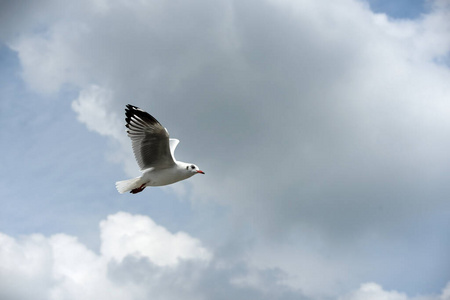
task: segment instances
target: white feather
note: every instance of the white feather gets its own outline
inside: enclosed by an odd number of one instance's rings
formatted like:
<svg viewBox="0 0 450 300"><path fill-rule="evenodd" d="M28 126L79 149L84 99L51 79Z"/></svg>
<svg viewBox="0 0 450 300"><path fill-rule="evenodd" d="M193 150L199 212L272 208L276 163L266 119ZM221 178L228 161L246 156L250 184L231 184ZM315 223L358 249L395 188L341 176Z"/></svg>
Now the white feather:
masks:
<svg viewBox="0 0 450 300"><path fill-rule="evenodd" d="M141 177L136 177L138 178L134 178L126 180L116 182L116 188L118 191L118 192L122 194L132 190L141 186L142 185L141 181Z"/></svg>

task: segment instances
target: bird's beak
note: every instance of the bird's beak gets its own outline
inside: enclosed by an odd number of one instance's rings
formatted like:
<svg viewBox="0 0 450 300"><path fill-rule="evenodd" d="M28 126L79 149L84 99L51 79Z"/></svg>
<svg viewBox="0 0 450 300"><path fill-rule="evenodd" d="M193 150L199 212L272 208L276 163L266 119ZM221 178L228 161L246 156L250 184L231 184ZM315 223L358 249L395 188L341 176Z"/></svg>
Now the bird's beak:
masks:
<svg viewBox="0 0 450 300"><path fill-rule="evenodd" d="M205 174L203 171L199 170L198 169L197 173Z"/></svg>

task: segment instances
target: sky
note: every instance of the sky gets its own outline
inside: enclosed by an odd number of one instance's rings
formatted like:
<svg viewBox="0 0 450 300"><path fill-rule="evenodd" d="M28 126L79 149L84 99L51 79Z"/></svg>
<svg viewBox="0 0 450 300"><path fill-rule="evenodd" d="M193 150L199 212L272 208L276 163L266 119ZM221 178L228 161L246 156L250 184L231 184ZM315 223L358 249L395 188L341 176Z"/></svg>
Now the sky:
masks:
<svg viewBox="0 0 450 300"><path fill-rule="evenodd" d="M43 1L0 1L0 268L0 299L28 299L163 299L450 300L450 154L450 3L446 0L295 0L193 0L188 2L156 0L126 1L117 0ZM125 104L136 105L154 115L180 143L175 154L178 160L194 163L206 173L169 186L148 188L136 195L117 193L114 182L140 175L125 129Z"/></svg>

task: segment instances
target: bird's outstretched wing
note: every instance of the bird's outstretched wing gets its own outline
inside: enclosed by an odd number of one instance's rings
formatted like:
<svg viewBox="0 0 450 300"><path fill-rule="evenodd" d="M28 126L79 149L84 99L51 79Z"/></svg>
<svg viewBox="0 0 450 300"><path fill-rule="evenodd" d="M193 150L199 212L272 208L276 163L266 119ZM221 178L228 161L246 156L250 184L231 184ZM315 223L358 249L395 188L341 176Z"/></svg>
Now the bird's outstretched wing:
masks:
<svg viewBox="0 0 450 300"><path fill-rule="evenodd" d="M148 113L135 106L128 104L126 107L126 124L128 136L131 138L133 151L137 162L142 171L143 170L153 167L154 168L166 168L171 166L175 163L169 145L169 133L155 118Z"/></svg>

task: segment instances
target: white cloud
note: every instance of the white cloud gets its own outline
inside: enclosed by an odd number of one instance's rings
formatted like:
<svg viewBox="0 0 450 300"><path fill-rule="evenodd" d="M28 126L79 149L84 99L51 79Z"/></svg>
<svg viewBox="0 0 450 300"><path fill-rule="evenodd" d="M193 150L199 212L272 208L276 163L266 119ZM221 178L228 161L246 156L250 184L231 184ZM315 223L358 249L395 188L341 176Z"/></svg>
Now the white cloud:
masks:
<svg viewBox="0 0 450 300"><path fill-rule="evenodd" d="M58 234L48 237L32 235L16 239L0 233L0 295L2 299L48 299L52 300L67 299L118 299L122 300L158 298L163 299L228 299L230 295L235 299L248 299L247 296L263 299L272 299L275 295L279 299L291 299L294 294L298 300L303 296L277 283L277 274L270 271L247 270L245 263L236 268L229 265L220 267L210 261L214 259L211 253L203 247L200 241L183 232L172 234L163 227L157 225L148 217L119 212L101 222L101 251L99 255L88 249L74 237L64 234ZM235 277L243 277L248 271L258 284L235 283Z"/></svg>
<svg viewBox="0 0 450 300"><path fill-rule="evenodd" d="M404 293L393 290L389 291L384 289L381 285L373 282L366 282L368 283L361 284L359 288L342 296L337 299L342 300L445 300L450 299L448 292L450 284L447 284L446 288L439 294L427 295L409 296Z"/></svg>
<svg viewBox="0 0 450 300"><path fill-rule="evenodd" d="M440 300L446 300L450 299L450 283L448 283L446 287L444 289L440 298Z"/></svg>
<svg viewBox="0 0 450 300"><path fill-rule="evenodd" d="M86 125L89 130L112 139L117 147L113 152L108 155L109 159L114 162L123 164L126 174L134 177L138 169L132 150L130 141L126 133L122 116L119 117L118 113L111 110L110 106L114 99L114 95L112 91L96 85L93 85L81 90L77 99L72 102L72 108L77 114L78 120Z"/></svg>
<svg viewBox="0 0 450 300"><path fill-rule="evenodd" d="M320 297L305 297L301 291L290 288L282 283L287 274L278 269L249 267L245 259L236 264L214 256L203 246L201 242L185 233L171 233L145 216L119 212L101 222L101 250L98 254L87 248L73 236L58 234L47 237L40 235L23 236L19 240L0 233L0 295L2 299L47 299L51 300L68 299L104 299L131 300L156 298L164 300L177 299L248 299L324 299ZM380 285L372 282L363 284L359 289L346 293L337 299L342 300L448 300L448 286L443 290L441 295L412 298L401 292L384 290Z"/></svg>
<svg viewBox="0 0 450 300"><path fill-rule="evenodd" d="M339 300L406 300L409 298L405 294L394 291L386 291L379 285L375 283L366 283L361 285L361 286L358 290L353 292L346 296L340 297Z"/></svg>
<svg viewBox="0 0 450 300"><path fill-rule="evenodd" d="M104 257L121 261L127 256L131 255L148 258L154 264L160 266L172 266L177 264L180 259L198 259L208 261L211 257L211 253L201 246L200 241L193 238L183 232L172 234L163 227L156 224L149 218L145 216L133 215L126 213L119 213L109 217L100 224L101 230L102 245L101 252Z"/></svg>
<svg viewBox="0 0 450 300"><path fill-rule="evenodd" d="M74 237L63 234L54 235L48 238L41 235L34 235L23 237L18 240L3 234L0 235L0 271L1 283L0 293L3 299L137 299L130 295L126 287L119 287L108 278L108 264L112 261L122 260L126 257L144 258L159 266L169 265L174 266L182 260L201 260L206 261L211 258L210 252L201 246L199 241L182 232L172 234L162 227L157 225L148 217L119 212L101 223L101 231L102 243L101 256L88 249Z"/></svg>
<svg viewBox="0 0 450 300"><path fill-rule="evenodd" d="M124 292L114 286L107 278L107 268L106 259L97 255L78 242L76 238L63 234L58 234L47 239L51 248L52 259L51 263L53 284L50 288L49 299L87 299L91 298L108 299L127 299Z"/></svg>
<svg viewBox="0 0 450 300"><path fill-rule="evenodd" d="M5 299L47 299L48 294L48 290L52 283L51 270L51 263L52 259L48 242L42 235L32 235L28 237L17 240L0 232L0 298Z"/></svg>
<svg viewBox="0 0 450 300"><path fill-rule="evenodd" d="M84 123L89 130L94 131L102 135L109 136L118 140L122 139L123 135L120 134L123 128L120 126L120 122L117 113L107 111L107 107L112 100L112 92L95 85L93 85L85 89L81 90L78 98L72 102L72 108L78 115L78 120L82 123Z"/></svg>
<svg viewBox="0 0 450 300"><path fill-rule="evenodd" d="M59 91L62 87L66 85L78 87L90 81L91 77L85 74L90 72L83 67L83 62L80 58L81 53L78 53L76 44L81 37L85 35L86 28L81 24L67 22L67 23L52 26L47 33L42 35L27 35L13 41L10 45L13 50L17 51L23 68L22 76L32 90L46 94L53 94Z"/></svg>

